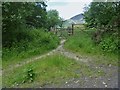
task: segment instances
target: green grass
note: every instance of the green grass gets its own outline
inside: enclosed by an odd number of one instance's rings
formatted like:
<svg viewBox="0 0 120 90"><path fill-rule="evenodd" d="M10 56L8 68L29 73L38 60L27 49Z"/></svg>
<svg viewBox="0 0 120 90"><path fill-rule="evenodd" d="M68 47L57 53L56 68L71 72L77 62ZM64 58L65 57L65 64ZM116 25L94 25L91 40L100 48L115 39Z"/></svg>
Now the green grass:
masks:
<svg viewBox="0 0 120 90"><path fill-rule="evenodd" d="M19 42L14 42L12 46L13 47L8 48L7 46L7 48L3 47L2 52L2 56L3 54L2 58L3 64L3 68L5 68L9 65L13 65L22 61L23 59L23 62L26 58L30 58L34 56L43 54L51 50L56 48L58 46L59 42L59 40L57 36L52 33L48 32L43 31L45 30L39 29L35 29L33 30L29 30L27 33L29 37L29 38L22 40Z"/></svg>
<svg viewBox="0 0 120 90"><path fill-rule="evenodd" d="M0 90L2 87L2 73L0 73ZM1 65L3 64L0 63L0 68L2 71L2 66ZM1 61L0 62L3 60L0 59Z"/></svg>
<svg viewBox="0 0 120 90"><path fill-rule="evenodd" d="M0 76L0 89L2 89L2 76Z"/></svg>
<svg viewBox="0 0 120 90"><path fill-rule="evenodd" d="M16 85L18 84L18 87L37 87L43 86L47 84L49 85L50 84L60 85L61 84L67 80L73 78L78 78L82 76L80 75L87 76L97 76L95 75L99 76L104 75L104 72L101 70L97 70L97 71L92 69L83 63L79 63L71 59L68 59L68 58L58 54L50 56L49 56L41 59L35 62L33 62L29 64L27 64L21 67L15 68L14 69L14 70L6 72L4 72L3 77L3 87L17 87ZM28 82L22 83L24 80L24 76L26 75L25 70L26 72L26 69L30 68L31 65L33 69L34 74L35 72L35 77L33 82ZM99 71L101 72L98 72Z"/></svg>
<svg viewBox="0 0 120 90"><path fill-rule="evenodd" d="M94 58L97 60L94 62L101 64L110 64L117 65L118 61L117 62L118 58L118 55L117 55L113 53L103 52L100 47L95 45L91 39L92 32L93 32L92 30L82 31L78 30L74 30L74 35L70 37L68 37L67 42L66 40L65 47L66 49L79 54L85 56L89 56Z"/></svg>
<svg viewBox="0 0 120 90"><path fill-rule="evenodd" d="M1 47L0 50L0 70L2 70L2 57L1 59L2 54ZM2 73L0 73L0 90L2 87Z"/></svg>

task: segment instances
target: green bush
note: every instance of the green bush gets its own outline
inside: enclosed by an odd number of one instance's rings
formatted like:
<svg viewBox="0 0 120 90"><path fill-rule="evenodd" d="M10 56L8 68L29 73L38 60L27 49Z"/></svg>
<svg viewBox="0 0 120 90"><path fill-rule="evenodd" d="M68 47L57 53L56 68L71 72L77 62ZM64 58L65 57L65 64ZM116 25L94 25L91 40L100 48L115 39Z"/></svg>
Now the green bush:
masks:
<svg viewBox="0 0 120 90"><path fill-rule="evenodd" d="M103 39L100 43L99 45L102 49L103 51L108 52L112 52L117 53L118 49L118 38L113 36L114 35L109 36L111 35L103 37Z"/></svg>
<svg viewBox="0 0 120 90"><path fill-rule="evenodd" d="M3 47L3 60L10 60L21 59L29 57L35 55L42 54L52 49L56 48L59 43L59 41L58 37L54 35L55 34L49 32L45 32L44 29L36 29L32 30L25 30L27 35L27 37L26 38L19 41L19 42L17 41L11 44L13 45L10 47Z"/></svg>

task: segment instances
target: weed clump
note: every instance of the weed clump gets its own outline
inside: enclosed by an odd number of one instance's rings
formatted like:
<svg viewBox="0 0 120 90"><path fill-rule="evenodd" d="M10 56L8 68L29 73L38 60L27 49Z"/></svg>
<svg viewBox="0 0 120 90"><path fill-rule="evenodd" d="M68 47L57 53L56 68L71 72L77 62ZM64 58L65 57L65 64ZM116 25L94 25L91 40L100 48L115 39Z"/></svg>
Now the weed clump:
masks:
<svg viewBox="0 0 120 90"><path fill-rule="evenodd" d="M28 82L26 81L30 82L33 82L35 78L35 74L34 70L32 66L30 66L26 69L25 70L25 75L23 76L24 78L23 83Z"/></svg>

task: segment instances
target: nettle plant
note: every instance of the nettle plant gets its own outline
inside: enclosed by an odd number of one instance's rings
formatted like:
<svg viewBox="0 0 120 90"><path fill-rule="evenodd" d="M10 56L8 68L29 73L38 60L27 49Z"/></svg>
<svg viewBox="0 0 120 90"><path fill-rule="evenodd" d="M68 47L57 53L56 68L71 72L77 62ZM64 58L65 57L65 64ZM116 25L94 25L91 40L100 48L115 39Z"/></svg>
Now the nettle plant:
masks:
<svg viewBox="0 0 120 90"><path fill-rule="evenodd" d="M26 70L25 68L24 81L23 80L24 84L26 82L33 82L35 78L35 74L34 70L32 66L29 66Z"/></svg>

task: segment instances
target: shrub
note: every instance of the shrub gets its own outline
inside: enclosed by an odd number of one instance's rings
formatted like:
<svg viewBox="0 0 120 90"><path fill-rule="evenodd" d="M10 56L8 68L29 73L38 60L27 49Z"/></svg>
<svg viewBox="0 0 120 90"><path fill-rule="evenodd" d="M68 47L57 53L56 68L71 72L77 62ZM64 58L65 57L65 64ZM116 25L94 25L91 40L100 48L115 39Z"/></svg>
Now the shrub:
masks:
<svg viewBox="0 0 120 90"><path fill-rule="evenodd" d="M112 36L106 37L108 36L104 37L102 41L101 41L99 45L102 49L103 51L108 52L112 52L116 53L118 50L118 38Z"/></svg>
<svg viewBox="0 0 120 90"><path fill-rule="evenodd" d="M17 41L11 44L13 45L10 47L3 47L3 60L9 60L20 59L30 57L30 56L40 54L45 53L45 52L50 50L56 48L59 43L59 41L58 37L53 34L50 32L45 32L44 29L35 29L31 30L25 30L27 33L26 32L27 36L25 39L23 39L18 42Z"/></svg>

